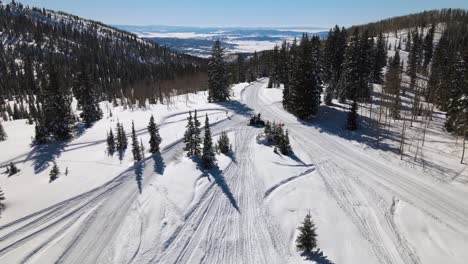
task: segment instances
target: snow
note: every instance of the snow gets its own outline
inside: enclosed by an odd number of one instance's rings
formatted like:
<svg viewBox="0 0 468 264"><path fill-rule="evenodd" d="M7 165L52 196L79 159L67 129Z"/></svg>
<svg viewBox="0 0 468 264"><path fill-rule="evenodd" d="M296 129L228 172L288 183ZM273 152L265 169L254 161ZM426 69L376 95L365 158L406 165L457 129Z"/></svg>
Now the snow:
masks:
<svg viewBox="0 0 468 264"><path fill-rule="evenodd" d="M106 102L100 103L106 116L91 128L79 131L72 141L32 150L30 144L34 129L22 120L3 123L10 139L0 143L0 167L14 161L22 172L12 177L1 175L0 184L6 195L6 208L0 220L0 263L32 262L37 263L61 262L66 263L312 263L294 249L297 229L306 213L310 212L317 227L319 252L310 257L314 263L465 263L468 237L468 197L466 165L458 164L459 145L441 129L442 113L432 124L419 162L411 162L414 157L408 156L402 161L392 150L399 142L389 137L382 142L383 150L368 143L373 136L366 129L350 134L342 126L346 114L344 106L322 107L320 116L310 122L301 122L281 108L282 89L266 89L268 79L263 79L256 82L239 84L233 87L233 101L222 104L207 103L205 92L176 97L172 105L155 105L133 110L117 108ZM233 147L233 155L218 154L218 167L210 171L202 171L195 161L185 156L181 140L184 132L188 111L198 109L203 124L205 112L209 114L214 139L223 131L227 131ZM147 153L144 162L134 164L129 148L121 162L117 156L110 157L106 154L105 134L119 120L129 134L133 120L138 135L147 147L149 138L145 128L152 113L155 117L163 139L161 156L151 156ZM261 140L262 129L247 126L249 116L259 111L265 119L284 123L289 131L294 154L290 156L276 154ZM42 169L39 165L50 165L54 157L62 171L68 166L70 174L48 184L49 167ZM398 121L391 128L398 130ZM457 172L457 177L451 177L452 171ZM420 160L426 161L424 169ZM107 109L112 109L112 118Z"/></svg>

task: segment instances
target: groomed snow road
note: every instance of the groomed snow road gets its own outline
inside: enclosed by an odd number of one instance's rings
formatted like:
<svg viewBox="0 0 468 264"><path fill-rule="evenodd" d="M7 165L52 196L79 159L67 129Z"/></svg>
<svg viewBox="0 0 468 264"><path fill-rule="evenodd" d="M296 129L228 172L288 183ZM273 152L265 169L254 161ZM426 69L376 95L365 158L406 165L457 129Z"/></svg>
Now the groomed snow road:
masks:
<svg viewBox="0 0 468 264"><path fill-rule="evenodd" d="M0 227L0 263L211 263L290 263L298 261L297 254L291 247L293 241L289 241L278 227L278 221L271 212L265 198L277 187L264 186L264 181L258 177L254 162L256 137L262 130L246 126L249 113L260 112L266 119L284 123L289 130L294 150L302 155L301 159L313 164L314 180L323 181L327 193L350 220L369 247L379 263L421 263L420 252L402 233L394 216L400 201L419 209L435 221L464 236L468 236L468 203L467 194L459 189L440 183L409 168L396 167L382 159L375 158L375 152L362 150L345 139L321 132L318 128L302 123L282 109L282 105L261 96L269 80L264 79L245 87L238 102L225 106L232 114L231 118L221 120L211 127L214 135L226 130L234 133L234 158L221 170L214 170L208 173L199 172L201 179L208 179L207 183L198 189L192 203L185 209L168 198L168 190L154 175L155 159L149 157L144 163L136 165L109 182L95 189ZM161 157L167 165L182 155L182 142L177 140L164 149ZM142 192L135 186L136 174L142 174ZM179 121L184 122L183 113L177 113L182 116Z"/></svg>

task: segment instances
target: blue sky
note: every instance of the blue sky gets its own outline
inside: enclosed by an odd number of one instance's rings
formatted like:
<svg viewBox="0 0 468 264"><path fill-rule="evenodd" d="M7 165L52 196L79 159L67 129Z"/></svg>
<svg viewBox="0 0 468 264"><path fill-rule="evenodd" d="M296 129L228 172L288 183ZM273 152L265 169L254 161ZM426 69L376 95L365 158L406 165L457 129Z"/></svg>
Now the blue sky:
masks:
<svg viewBox="0 0 468 264"><path fill-rule="evenodd" d="M17 0L24 4L69 12L83 17L97 20L110 24L145 25L214 26L321 26L328 27L337 24L344 26L369 22L384 18L438 8L468 8L468 0L351 0L259 0L233 0L229 1L217 0L125 0Z"/></svg>

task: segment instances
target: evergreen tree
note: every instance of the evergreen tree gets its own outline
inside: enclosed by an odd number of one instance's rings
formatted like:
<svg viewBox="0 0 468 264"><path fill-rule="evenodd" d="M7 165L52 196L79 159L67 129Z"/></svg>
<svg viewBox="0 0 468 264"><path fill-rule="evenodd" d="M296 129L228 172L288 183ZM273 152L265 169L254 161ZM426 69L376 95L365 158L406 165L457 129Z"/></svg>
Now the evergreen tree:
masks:
<svg viewBox="0 0 468 264"><path fill-rule="evenodd" d="M140 147L135 130L134 126L134 122L132 120L132 151L133 157L135 161L139 161L142 160L142 156Z"/></svg>
<svg viewBox="0 0 468 264"><path fill-rule="evenodd" d="M60 172L59 168L55 162L54 163L54 164L49 174L49 183L50 183L56 180L59 176Z"/></svg>
<svg viewBox="0 0 468 264"><path fill-rule="evenodd" d="M45 87L44 92L42 96L43 100L44 124L47 132L51 133L54 138L58 140L68 140L71 136L71 126L74 122L74 117L71 111L71 104L72 100L70 92L66 84L63 79L64 74L59 67L50 63L49 66L49 79L48 83Z"/></svg>
<svg viewBox="0 0 468 264"><path fill-rule="evenodd" d="M352 130L357 130L358 126L358 122L357 121L358 115L357 111L358 109L357 102L355 101L353 101L351 109L349 113L348 112L346 128L349 130L354 131Z"/></svg>
<svg viewBox="0 0 468 264"><path fill-rule="evenodd" d="M96 87L90 74L88 68L85 63L85 60L82 60L80 73L79 73L75 82L75 94L77 94L78 103L82 108L82 112L80 115L83 119L85 123L88 127L94 122L102 118L103 114L100 108L97 100L98 96L95 91L96 91Z"/></svg>
<svg viewBox="0 0 468 264"><path fill-rule="evenodd" d="M373 60L372 75L372 82L378 84L382 83L382 78L383 76L382 71L383 67L387 64L387 51L385 47L385 41L382 33L380 33L376 43L374 56Z"/></svg>
<svg viewBox="0 0 468 264"><path fill-rule="evenodd" d="M145 159L145 149L142 139L140 139L140 148L141 154L143 159Z"/></svg>
<svg viewBox="0 0 468 264"><path fill-rule="evenodd" d="M0 218L1 216L1 215L5 207L4 202L6 199L2 189L0 187Z"/></svg>
<svg viewBox="0 0 468 264"><path fill-rule="evenodd" d="M7 139L7 135L3 126L2 122L0 122L0 141L5 141Z"/></svg>
<svg viewBox="0 0 468 264"><path fill-rule="evenodd" d="M111 128L107 136L107 149L109 154L112 156L116 149L115 142L115 140L114 135L112 130Z"/></svg>
<svg viewBox="0 0 468 264"><path fill-rule="evenodd" d="M398 119L400 117L401 101L400 95L401 83L401 73L400 58L398 50L394 57L389 60L389 63L385 77L385 83L383 87L384 91L388 94L394 96L394 101L391 107L391 114L394 119Z"/></svg>
<svg viewBox="0 0 468 264"><path fill-rule="evenodd" d="M186 132L185 130L183 142L185 143L185 147L184 150L187 151L187 156L189 157L193 157L194 155L193 145L194 135L194 125L192 116L191 111L189 111L189 115L187 119Z"/></svg>
<svg viewBox="0 0 468 264"><path fill-rule="evenodd" d="M224 49L221 45L221 41L216 40L213 46L212 51L212 55L209 63L208 70L208 94L209 92L208 101L211 102L216 102L225 101L230 98L229 73L226 63L224 59Z"/></svg>
<svg viewBox="0 0 468 264"><path fill-rule="evenodd" d="M450 71L451 73L450 78L451 82L447 85L450 95L450 100L448 105L446 114L447 118L445 124L446 130L450 132L454 132L457 134L465 135L468 127L468 78L467 67L466 63L462 57L458 52L454 59L454 63L450 66L451 70Z"/></svg>
<svg viewBox="0 0 468 264"><path fill-rule="evenodd" d="M206 169L211 169L215 164L216 159L214 150L213 145L210 127L208 116L207 113L205 119L204 136L203 145L202 158L201 156L203 167Z"/></svg>
<svg viewBox="0 0 468 264"><path fill-rule="evenodd" d="M123 124L118 122L116 130L117 130L116 147L119 151L120 152L122 152L126 150L128 144L125 130L123 126Z"/></svg>
<svg viewBox="0 0 468 264"><path fill-rule="evenodd" d="M227 131L222 131L220 136L218 140L218 147L221 153L226 154L227 154L230 152L231 148L229 138L226 132Z"/></svg>
<svg viewBox="0 0 468 264"><path fill-rule="evenodd" d="M150 135L150 142L149 140L150 148L150 152L154 154L154 153L158 153L160 151L160 147L159 147L161 142L161 138L159 133L159 129L154 120L154 118L152 114L148 126L148 131Z"/></svg>
<svg viewBox="0 0 468 264"><path fill-rule="evenodd" d="M198 118L197 110L195 110L194 114L194 118L193 123L194 121L193 136L193 142L192 140L193 148L192 146L193 151L193 155L198 157L201 153L201 145L202 141L201 136L201 124Z"/></svg>
<svg viewBox="0 0 468 264"><path fill-rule="evenodd" d="M431 28L428 31L424 39L423 48L424 56L424 60L423 65L424 69L428 69L427 68L430 63L432 59L433 53L433 43L435 31L435 24L432 24Z"/></svg>
<svg viewBox="0 0 468 264"><path fill-rule="evenodd" d="M307 254L311 253L313 249L317 247L317 237L315 224L312 221L310 213L309 213L305 216L304 221L300 227L297 229L301 232L300 233L296 240L296 246L298 250L303 252Z"/></svg>
<svg viewBox="0 0 468 264"><path fill-rule="evenodd" d="M8 174L8 176L12 176L16 174L20 171L16 166L14 163L10 162L9 166L7 170Z"/></svg>

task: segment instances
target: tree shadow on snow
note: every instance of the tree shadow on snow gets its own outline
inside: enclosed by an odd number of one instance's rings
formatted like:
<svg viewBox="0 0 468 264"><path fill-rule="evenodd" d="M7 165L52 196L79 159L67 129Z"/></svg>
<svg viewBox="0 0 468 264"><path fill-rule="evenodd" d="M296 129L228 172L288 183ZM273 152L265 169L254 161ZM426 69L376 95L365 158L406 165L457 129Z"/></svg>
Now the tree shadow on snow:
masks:
<svg viewBox="0 0 468 264"><path fill-rule="evenodd" d="M320 115L309 121L298 120L302 124L308 126L317 128L322 133L326 133L367 145L367 146L397 153L399 151L396 145L392 146L385 143L382 140L378 141L378 130L373 128L372 120L369 119L369 117L360 115L358 117L358 122L359 128L355 131L350 131L345 128L348 112L330 106L322 105L320 108ZM389 131L385 131L382 128L380 139L385 137L395 141L399 140L399 136L395 132Z"/></svg>
<svg viewBox="0 0 468 264"><path fill-rule="evenodd" d="M239 212L240 212L237 202L225 180L223 172L218 166L219 165L215 165L212 169L207 170L203 169L199 166L203 173L203 176L205 176L211 181L210 175L214 180L215 182L219 187L226 196L230 202L233 207Z"/></svg>
<svg viewBox="0 0 468 264"><path fill-rule="evenodd" d="M323 251L322 251L319 249L315 250L317 251L313 251L309 253L302 253L301 255L307 260L316 262L318 264L335 264L330 260L329 260L327 256L324 255Z"/></svg>
<svg viewBox="0 0 468 264"><path fill-rule="evenodd" d="M40 173L49 167L49 163L55 160L64 150L68 142L66 140L61 142L57 142L45 144L38 145L34 145L31 151L27 160L31 159L33 161L33 165L35 174Z"/></svg>
<svg viewBox="0 0 468 264"><path fill-rule="evenodd" d="M142 193L142 185L143 177L144 163L142 162L136 162L134 166L134 171L136 179L138 189L140 194Z"/></svg>
<svg viewBox="0 0 468 264"><path fill-rule="evenodd" d="M152 155L152 158L154 162L154 172L158 174L163 175L165 170L166 166L162 157L160 153L156 153Z"/></svg>
<svg viewBox="0 0 468 264"><path fill-rule="evenodd" d="M254 110L246 105L236 100L233 100L229 101L216 103L219 105L226 108L231 111L235 113L243 116L250 117L254 114Z"/></svg>

